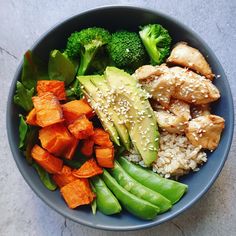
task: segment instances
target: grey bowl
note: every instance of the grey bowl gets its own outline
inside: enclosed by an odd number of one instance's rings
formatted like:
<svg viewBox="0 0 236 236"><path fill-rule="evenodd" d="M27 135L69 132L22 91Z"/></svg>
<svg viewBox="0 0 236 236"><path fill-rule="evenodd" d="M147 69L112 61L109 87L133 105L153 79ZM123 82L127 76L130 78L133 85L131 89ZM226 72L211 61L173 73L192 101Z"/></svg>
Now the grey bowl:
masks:
<svg viewBox="0 0 236 236"><path fill-rule="evenodd" d="M213 112L225 118L226 124L219 146L213 153L208 153L208 162L203 166L199 172L190 174L182 178L181 181L189 185L189 192L174 206L172 210L159 216L154 221L146 221L140 220L124 211L120 215L114 216L106 216L98 212L94 217L89 207L83 207L76 210L70 210L66 205L60 195L59 191L51 192L43 186L33 168L27 164L22 154L17 148L18 142L18 114L19 110L13 102L13 97L15 89L16 81L19 80L22 68L22 61L16 72L13 80L9 94L7 108L7 124L8 138L13 156L20 171L26 181L37 195L47 204L56 211L68 218L82 224L96 228L108 230L132 230L152 227L171 219L184 211L196 202L213 184L220 172L227 158L231 143L233 134L233 128L234 116L232 96L227 79L222 67L213 52L201 38L190 29L174 19L168 16L158 12L146 9L128 6L110 6L91 10L72 17L62 22L54 27L46 33L30 48L43 59L48 60L49 51L56 48L64 48L68 36L74 31L91 26L101 26L111 30L124 29L137 31L139 26L150 23L159 23L168 29L175 42L182 40L187 42L194 47L200 49L207 58L215 74L222 76L214 82L221 92L221 99L213 105Z"/></svg>

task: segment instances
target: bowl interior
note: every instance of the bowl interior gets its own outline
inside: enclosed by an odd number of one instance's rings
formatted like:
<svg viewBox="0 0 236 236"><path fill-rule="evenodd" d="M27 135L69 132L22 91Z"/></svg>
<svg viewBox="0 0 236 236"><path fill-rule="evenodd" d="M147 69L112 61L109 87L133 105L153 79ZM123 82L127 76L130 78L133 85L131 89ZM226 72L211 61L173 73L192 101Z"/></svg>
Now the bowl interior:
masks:
<svg viewBox="0 0 236 236"><path fill-rule="evenodd" d="M104 215L99 212L93 216L89 207L83 207L76 210L70 210L66 205L60 195L59 191L51 192L44 187L33 169L26 162L22 154L18 149L18 109L13 102L13 97L16 81L20 79L21 65L15 75L9 95L7 117L7 123L8 137L12 152L18 167L25 179L38 196L44 200L51 207L63 215L77 222L94 227L111 230L129 230L143 228L153 226L163 222L175 216L190 206L200 198L208 189L211 186L218 175L227 157L232 138L233 130L233 111L232 98L228 83L222 67L209 47L193 32L180 23L162 14L145 9L130 7L106 7L89 11L73 17L61 23L48 32L33 46L32 50L43 59L48 60L49 52L53 49L61 49L65 47L67 37L74 31L91 26L99 26L104 27L112 31L122 29L137 31L139 26L151 23L159 23L168 29L173 39L173 43L180 41L185 41L194 47L198 48L207 58L215 74L222 76L217 80L216 78L214 82L221 92L221 99L213 105L213 112L225 118L226 124L220 143L216 151L212 153L208 153L208 162L203 166L199 172L189 174L180 180L189 185L189 191L170 211L159 216L154 221L142 221L124 211L120 215L109 217Z"/></svg>

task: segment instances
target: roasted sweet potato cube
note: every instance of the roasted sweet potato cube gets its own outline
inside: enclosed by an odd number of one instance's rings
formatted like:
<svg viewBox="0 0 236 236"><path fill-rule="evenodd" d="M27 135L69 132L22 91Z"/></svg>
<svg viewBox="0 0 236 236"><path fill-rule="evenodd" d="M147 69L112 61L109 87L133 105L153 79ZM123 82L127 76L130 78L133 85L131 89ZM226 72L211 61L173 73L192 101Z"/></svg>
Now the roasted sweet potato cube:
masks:
<svg viewBox="0 0 236 236"><path fill-rule="evenodd" d="M56 124L54 125L49 126L42 128L39 132L39 138L43 147L51 153L57 156L64 157L68 159L71 159L74 153L77 146L78 142L70 133L66 127L62 124Z"/></svg>
<svg viewBox="0 0 236 236"><path fill-rule="evenodd" d="M102 147L112 147L113 145L110 139L109 133L108 133L102 129L100 128L96 128L94 129L94 133L92 137L92 138L95 144L98 145Z"/></svg>
<svg viewBox="0 0 236 236"><path fill-rule="evenodd" d="M74 100L66 103L62 105L62 106L64 117L68 125L72 123L83 114L89 119L95 114L93 111L93 110L86 100L82 99L80 100Z"/></svg>
<svg viewBox="0 0 236 236"><path fill-rule="evenodd" d="M88 157L90 157L93 153L94 142L93 139L89 138L87 139L86 139L82 141L82 145L80 150L82 154Z"/></svg>
<svg viewBox="0 0 236 236"><path fill-rule="evenodd" d="M37 92L39 96L40 96L48 92L50 92L54 94L58 99L59 100L66 100L66 98L65 83L63 81L55 80L39 80L37 83Z"/></svg>
<svg viewBox="0 0 236 236"><path fill-rule="evenodd" d="M59 187L60 188L61 188L66 185L78 179L72 174L72 169L68 166L64 165L62 168L62 170L58 173L53 175L53 177L52 177L55 182Z"/></svg>
<svg viewBox="0 0 236 236"><path fill-rule="evenodd" d="M85 115L82 115L71 124L68 127L69 131L78 139L85 139L94 134L94 130L92 122L89 121Z"/></svg>
<svg viewBox="0 0 236 236"><path fill-rule="evenodd" d="M113 146L111 147L96 147L95 150L96 159L99 165L99 166L107 168L113 168L114 166L114 148Z"/></svg>
<svg viewBox="0 0 236 236"><path fill-rule="evenodd" d="M32 158L44 169L48 172L48 173L53 174L59 173L61 170L63 165L63 161L60 159L52 155L48 152L42 148L38 145L36 145L32 148L31 152Z"/></svg>
<svg viewBox="0 0 236 236"><path fill-rule="evenodd" d="M48 93L45 93L41 96L35 96L32 98L34 106L36 111L36 115L37 123L39 126L44 127L54 124L64 121L63 116L62 110L59 102L56 96L51 93L47 92Z"/></svg>
<svg viewBox="0 0 236 236"><path fill-rule="evenodd" d="M92 177L103 173L103 169L97 165L96 160L92 158L87 161L77 170L73 171L73 175L79 178L90 178Z"/></svg>
<svg viewBox="0 0 236 236"><path fill-rule="evenodd" d="M38 125L37 122L36 114L36 110L34 107L28 114L26 118L26 123L30 125L37 126Z"/></svg>
<svg viewBox="0 0 236 236"><path fill-rule="evenodd" d="M91 203L95 197L95 194L92 192L87 179L78 179L68 184L61 188L61 193L69 208L73 209L81 205L86 205Z"/></svg>
<svg viewBox="0 0 236 236"><path fill-rule="evenodd" d="M72 135L71 140L71 142L70 143L66 149L63 156L64 157L67 159L72 159L73 157L79 142L79 140L78 140L74 137Z"/></svg>

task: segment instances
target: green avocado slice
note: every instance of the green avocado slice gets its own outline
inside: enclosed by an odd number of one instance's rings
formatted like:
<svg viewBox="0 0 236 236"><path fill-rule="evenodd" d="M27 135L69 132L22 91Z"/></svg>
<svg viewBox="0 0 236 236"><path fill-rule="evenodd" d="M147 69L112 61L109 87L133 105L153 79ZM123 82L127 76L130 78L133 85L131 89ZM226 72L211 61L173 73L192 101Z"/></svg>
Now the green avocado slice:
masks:
<svg viewBox="0 0 236 236"><path fill-rule="evenodd" d="M124 71L114 67L107 67L105 71L105 77L111 87L117 95L117 101L115 102L116 106L122 107L122 105L126 107L125 124L127 128L132 142L135 148L141 156L146 166L150 166L152 162L157 159L157 153L159 145L159 134L157 125L153 110L152 109L148 100L148 97L144 90L141 89L136 79Z"/></svg>
<svg viewBox="0 0 236 236"><path fill-rule="evenodd" d="M122 120L123 120L121 116L120 118L115 110L115 105L112 101L112 98L115 99L110 87L107 83L106 78L105 80L104 76L94 76L91 78L91 82L102 92L103 96L106 100L110 100L110 105L109 110L112 109L111 116L111 118L118 133L121 141L124 146L127 149L125 150L130 150L130 146L131 144L128 132L126 127L123 123Z"/></svg>
<svg viewBox="0 0 236 236"><path fill-rule="evenodd" d="M100 107L104 105L104 101L101 101L103 100L99 98L98 93L98 89L94 86L90 80L93 76L78 76L77 78L80 82L81 83L83 88L82 89L84 93L88 98L88 100L91 105L95 111L99 118L104 128L110 135L113 142L117 144L116 145L120 146L119 136L115 127L113 123L109 117L104 112L102 108Z"/></svg>

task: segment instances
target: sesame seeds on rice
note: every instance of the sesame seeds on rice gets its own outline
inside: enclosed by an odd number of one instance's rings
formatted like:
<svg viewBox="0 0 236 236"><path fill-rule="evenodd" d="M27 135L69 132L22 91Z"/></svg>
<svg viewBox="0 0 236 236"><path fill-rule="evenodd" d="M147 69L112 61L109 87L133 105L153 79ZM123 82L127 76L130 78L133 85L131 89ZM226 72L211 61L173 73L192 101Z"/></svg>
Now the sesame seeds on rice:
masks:
<svg viewBox="0 0 236 236"><path fill-rule="evenodd" d="M196 147L192 145L184 135L172 134L165 132L160 133L160 146L158 151L157 160L153 163L152 167L153 171L157 173L166 178L174 177L176 178L180 176L188 173L191 171L198 171L200 165L207 161L207 156L205 152L201 150L201 147ZM129 160L133 162L138 163L142 166L145 166L140 156L134 151L125 156Z"/></svg>

